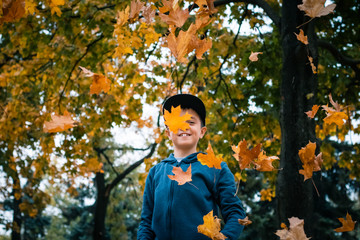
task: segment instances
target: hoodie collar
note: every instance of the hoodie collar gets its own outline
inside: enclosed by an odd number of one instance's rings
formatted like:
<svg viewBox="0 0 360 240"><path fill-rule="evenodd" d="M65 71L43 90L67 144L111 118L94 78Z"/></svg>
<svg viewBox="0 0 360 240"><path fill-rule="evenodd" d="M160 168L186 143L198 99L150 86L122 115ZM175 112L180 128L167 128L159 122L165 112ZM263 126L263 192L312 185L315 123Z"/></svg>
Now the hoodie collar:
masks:
<svg viewBox="0 0 360 240"><path fill-rule="evenodd" d="M197 161L197 155L201 152L197 152L192 154L191 154L186 157L185 158L180 161L186 163L191 163ZM177 162L176 158L175 158L173 153L171 153L169 157L163 160L165 162Z"/></svg>

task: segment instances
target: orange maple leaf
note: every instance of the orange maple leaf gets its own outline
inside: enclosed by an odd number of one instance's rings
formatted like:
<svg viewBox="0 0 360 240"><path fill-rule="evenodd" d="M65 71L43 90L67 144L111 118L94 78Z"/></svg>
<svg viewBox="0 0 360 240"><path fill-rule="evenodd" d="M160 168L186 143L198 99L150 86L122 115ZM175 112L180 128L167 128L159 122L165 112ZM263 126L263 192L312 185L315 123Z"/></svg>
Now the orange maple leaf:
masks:
<svg viewBox="0 0 360 240"><path fill-rule="evenodd" d="M342 218L338 218L338 220L342 223L342 227L341 227L334 229L334 231L339 232L344 232L353 231L355 226L356 221L353 221L351 216L347 213L346 218L347 219Z"/></svg>
<svg viewBox="0 0 360 240"><path fill-rule="evenodd" d="M345 122L348 118L347 114L346 113L342 111L342 109L341 105L336 102L333 101L331 94L329 94L329 99L334 108L330 107L327 106L329 105L324 105L322 106L325 111L326 111L327 117L326 117L323 119L325 123L330 125L330 124L334 123L338 126L341 127Z"/></svg>
<svg viewBox="0 0 360 240"><path fill-rule="evenodd" d="M258 55L263 53L261 52L252 52L251 50L251 53L249 57L250 61L255 62L253 61L258 61Z"/></svg>
<svg viewBox="0 0 360 240"><path fill-rule="evenodd" d="M186 172L183 171L181 167L173 167L172 173L173 171L174 175L166 175L172 180L174 180L178 182L178 185L182 185L188 182L192 181L191 167L191 163L190 165L186 171Z"/></svg>
<svg viewBox="0 0 360 240"><path fill-rule="evenodd" d="M166 109L164 113L165 124L170 130L171 131L176 134L178 131L179 130L187 131L185 130L189 128L189 123L186 121L190 120L192 115L187 112L184 114L182 114L181 106L179 105L180 106L174 108L172 105L171 110L171 112L168 112Z"/></svg>
<svg viewBox="0 0 360 240"><path fill-rule="evenodd" d="M244 226L250 225L252 223L251 219L250 221L247 215L244 219L238 219L239 224L243 225Z"/></svg>
<svg viewBox="0 0 360 240"><path fill-rule="evenodd" d="M145 5L144 3L138 0L133 0L132 2L131 0L130 10L129 19L132 20L138 16L141 10L143 10Z"/></svg>
<svg viewBox="0 0 360 240"><path fill-rule="evenodd" d="M314 105L313 104L312 109L313 110L305 112L309 118L314 118L314 116L315 116L317 112L320 107L320 105Z"/></svg>
<svg viewBox="0 0 360 240"><path fill-rule="evenodd" d="M207 154L199 153L197 156L198 159L200 163L209 167L210 168L212 168L213 167L217 169L221 169L221 165L222 159L221 157L216 157L214 153L211 145L209 141L208 146L208 147L206 151Z"/></svg>
<svg viewBox="0 0 360 240"><path fill-rule="evenodd" d="M103 91L106 93L110 90L110 80L103 75L94 73L89 70L85 68L80 66L80 67L85 74L86 77L93 77L93 81L90 87L90 94L100 94L102 90Z"/></svg>
<svg viewBox="0 0 360 240"><path fill-rule="evenodd" d="M304 31L301 29L300 28L300 33L298 34L295 33L296 36L298 40L302 42L302 43L306 45L308 44L308 40L307 36L304 35Z"/></svg>
<svg viewBox="0 0 360 240"><path fill-rule="evenodd" d="M298 8L306 13L305 15L306 15L312 18L319 17L327 15L332 12L333 12L336 6L336 4L331 4L325 7L324 5L326 1L327 0L303 0L303 4L298 5Z"/></svg>
<svg viewBox="0 0 360 240"><path fill-rule="evenodd" d="M59 132L64 131L77 125L77 122L71 119L70 113L67 110L66 112L65 110L64 115L58 115L56 114L51 116L51 121L46 121L44 122L43 131L48 133Z"/></svg>
<svg viewBox="0 0 360 240"><path fill-rule="evenodd" d="M280 159L276 156L266 156L265 152L263 151L262 150L258 156L258 160L255 163L255 169L258 171L263 171L261 172L269 171L273 171L274 169L273 165L272 167L272 161Z"/></svg>
<svg viewBox="0 0 360 240"><path fill-rule="evenodd" d="M221 224L219 223L222 221L215 216L213 216L213 210L207 214L203 216L203 220L204 222L203 224L198 226L197 228L199 233L203 234L212 239L213 240L222 240L226 239L225 235L224 235L220 232L221 228Z"/></svg>
<svg viewBox="0 0 360 240"><path fill-rule="evenodd" d="M168 12L174 8L177 8L177 1L174 2L174 0L162 0L161 3L162 3L162 7L159 7L159 11L162 13L164 13Z"/></svg>
<svg viewBox="0 0 360 240"><path fill-rule="evenodd" d="M3 22L13 22L17 21L23 17L25 13L25 1L23 0L12 0L14 1L9 1L5 2L5 0L0 6L2 9L3 14L1 15L4 17L0 18L0 23Z"/></svg>
<svg viewBox="0 0 360 240"><path fill-rule="evenodd" d="M302 163L303 163L303 169L299 170L300 174L304 175L304 181L312 177L314 171L320 171L323 160L322 157L322 153L321 153L316 156L315 155L316 143L313 143L309 141L309 143L304 147L299 150L298 154Z"/></svg>
<svg viewBox="0 0 360 240"><path fill-rule="evenodd" d="M159 15L162 20L163 21L170 25L174 25L179 28L182 27L188 18L189 16L189 12L187 9L183 10L183 9L178 8L175 10L171 10L169 14L167 15L160 12Z"/></svg>
<svg viewBox="0 0 360 240"><path fill-rule="evenodd" d="M168 45L169 48L171 52L179 62L184 63L188 62L187 61L186 56L189 52L193 50L194 49L189 48L190 42L192 41L193 35L195 35L197 30L194 24L191 24L191 25L187 31L182 31L181 29L177 37L175 35L175 29L171 28L170 29L170 33L166 38Z"/></svg>
<svg viewBox="0 0 360 240"><path fill-rule="evenodd" d="M310 56L308 56L308 58L310 63L311 69L312 67L312 71L315 75L317 72L316 67L314 63L313 62L313 58Z"/></svg>
<svg viewBox="0 0 360 240"><path fill-rule="evenodd" d="M261 144L259 144L255 147L250 150L247 149L247 143L245 139L243 139L243 140L239 142L238 146L233 145L232 148L232 150L236 153L232 155L236 158L235 159L239 162L240 169L242 170L249 167L252 162L257 158L260 153L261 148Z"/></svg>
<svg viewBox="0 0 360 240"><path fill-rule="evenodd" d="M311 238L307 238L305 233L304 230L304 220L300 219L296 217L292 217L288 219L290 224L289 230L284 224L280 224L285 228L281 230L277 230L275 234L280 237L280 240L308 240Z"/></svg>

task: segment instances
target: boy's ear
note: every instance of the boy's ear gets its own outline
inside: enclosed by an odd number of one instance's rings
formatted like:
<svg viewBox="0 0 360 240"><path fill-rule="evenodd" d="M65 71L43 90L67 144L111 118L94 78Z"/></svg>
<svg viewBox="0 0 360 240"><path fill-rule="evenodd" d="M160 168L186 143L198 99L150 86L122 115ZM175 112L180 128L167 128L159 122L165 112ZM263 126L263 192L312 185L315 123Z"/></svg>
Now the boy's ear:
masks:
<svg viewBox="0 0 360 240"><path fill-rule="evenodd" d="M206 126L205 126L201 128L200 134L200 138L204 138L203 137L205 134L207 130Z"/></svg>

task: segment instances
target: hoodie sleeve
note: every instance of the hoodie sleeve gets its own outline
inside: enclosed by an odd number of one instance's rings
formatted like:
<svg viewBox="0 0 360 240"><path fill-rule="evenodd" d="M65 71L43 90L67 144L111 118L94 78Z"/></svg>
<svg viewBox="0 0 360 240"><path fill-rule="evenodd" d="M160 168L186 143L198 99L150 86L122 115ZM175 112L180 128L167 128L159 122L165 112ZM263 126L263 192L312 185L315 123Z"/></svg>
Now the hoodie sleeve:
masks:
<svg viewBox="0 0 360 240"><path fill-rule="evenodd" d="M150 171L148 176L146 180L144 193L143 196L143 203L141 216L141 220L138 231L137 235L137 239L140 240L155 239L155 234L152 229L152 219L154 203L153 181L154 175L154 171L155 167L153 167Z"/></svg>
<svg viewBox="0 0 360 240"><path fill-rule="evenodd" d="M236 195L235 197L236 189L234 177L230 170L225 162L222 162L222 167L220 171L219 178L218 182L216 186L217 195L217 202L220 208L222 216L225 222L225 226L221 232L229 239L232 240L238 239L244 227L238 223L238 219L242 219L246 217L246 214L241 201Z"/></svg>

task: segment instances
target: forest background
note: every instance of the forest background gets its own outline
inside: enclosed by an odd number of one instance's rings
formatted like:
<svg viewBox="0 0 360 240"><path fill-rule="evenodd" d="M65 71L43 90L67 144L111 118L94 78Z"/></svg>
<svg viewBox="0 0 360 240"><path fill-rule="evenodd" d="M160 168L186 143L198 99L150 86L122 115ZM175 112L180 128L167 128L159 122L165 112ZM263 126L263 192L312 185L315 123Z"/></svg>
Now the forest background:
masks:
<svg viewBox="0 0 360 240"><path fill-rule="evenodd" d="M171 143L165 138L161 112L161 103L166 97L178 93L193 93L203 99L208 111L208 132L205 139L200 142L199 148L204 151L210 141L215 153L227 162L239 184L238 196L243 202L252 223L246 227L240 239L280 239L275 233L280 229L291 232L288 219L294 217L304 220L305 235L312 239L360 239L360 231L357 223L353 230L333 231L343 225L338 218L344 218L348 213L355 222L360 220L359 183L360 171L359 126L360 48L360 0L325 1L309 0L198 0L194 1L54 0L0 0L0 202L0 221L3 231L2 239L135 239L140 217L143 187L148 169L171 152ZM265 172L258 171L259 155L243 166L233 155L238 143L242 141L249 150L261 148L267 156L279 156ZM252 34L244 34L242 28L250 26ZM310 142L317 144L311 149L306 147ZM121 141L115 141L114 136L121 136Z"/></svg>

